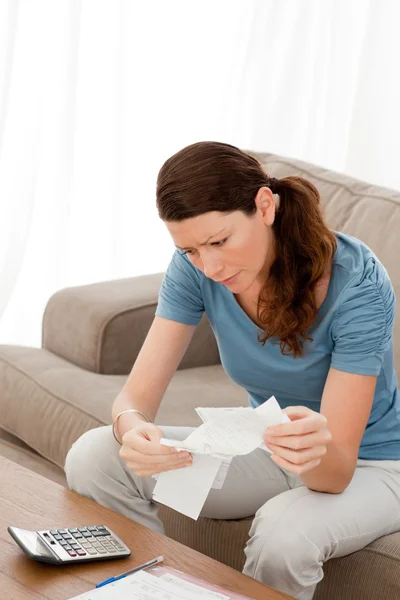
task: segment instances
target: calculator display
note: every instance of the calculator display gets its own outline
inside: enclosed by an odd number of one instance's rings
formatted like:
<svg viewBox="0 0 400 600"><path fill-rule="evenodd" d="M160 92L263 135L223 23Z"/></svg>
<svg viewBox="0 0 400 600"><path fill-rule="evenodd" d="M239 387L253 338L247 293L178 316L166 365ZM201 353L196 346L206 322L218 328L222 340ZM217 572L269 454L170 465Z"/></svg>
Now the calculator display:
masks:
<svg viewBox="0 0 400 600"><path fill-rule="evenodd" d="M54 558L54 554L48 549L37 534L33 531L20 530L18 533L20 537L25 543L28 547L30 551L34 554L38 556L45 557Z"/></svg>

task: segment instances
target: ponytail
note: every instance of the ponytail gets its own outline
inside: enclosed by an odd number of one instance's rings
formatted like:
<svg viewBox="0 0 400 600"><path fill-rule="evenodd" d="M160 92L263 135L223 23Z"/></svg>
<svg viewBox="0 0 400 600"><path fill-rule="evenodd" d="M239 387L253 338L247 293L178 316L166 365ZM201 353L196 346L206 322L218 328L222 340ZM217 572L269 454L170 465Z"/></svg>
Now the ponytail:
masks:
<svg viewBox="0 0 400 600"><path fill-rule="evenodd" d="M280 196L273 226L276 242L276 258L270 270L269 278L261 292L258 303L258 318L265 325L264 335L259 340L263 346L269 337L279 337L282 354L292 353L295 357L303 355L303 341L313 339L307 336L307 329L311 326L317 315L317 307L314 296L316 284L323 276L336 251L336 237L324 222L320 206L320 197L318 191L312 183L300 177L292 176L278 180L271 178L268 185L272 192Z"/></svg>

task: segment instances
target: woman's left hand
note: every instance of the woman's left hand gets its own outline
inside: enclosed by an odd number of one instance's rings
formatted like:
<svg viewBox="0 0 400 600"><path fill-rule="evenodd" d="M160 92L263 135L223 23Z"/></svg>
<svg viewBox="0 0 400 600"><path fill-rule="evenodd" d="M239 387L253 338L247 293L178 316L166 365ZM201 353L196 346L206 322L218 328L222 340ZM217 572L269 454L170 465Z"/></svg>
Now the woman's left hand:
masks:
<svg viewBox="0 0 400 600"><path fill-rule="evenodd" d="M319 465L323 456L327 451L327 444L331 441L332 436L328 429L327 419L323 415L303 406L292 406L282 410L292 421L289 423L284 423L267 428L263 436L265 445L274 453L271 457L278 466L298 475L310 470Z"/></svg>

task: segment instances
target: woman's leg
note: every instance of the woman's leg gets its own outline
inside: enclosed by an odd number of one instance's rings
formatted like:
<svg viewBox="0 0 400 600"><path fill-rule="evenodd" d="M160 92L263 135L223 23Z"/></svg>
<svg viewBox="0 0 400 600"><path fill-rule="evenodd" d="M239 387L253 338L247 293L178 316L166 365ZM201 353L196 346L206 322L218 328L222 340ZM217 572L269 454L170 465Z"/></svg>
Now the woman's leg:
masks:
<svg viewBox="0 0 400 600"><path fill-rule="evenodd" d="M162 523L157 516L157 506L150 501L156 480L150 477L140 477L126 467L126 464L119 455L120 446L113 437L111 425L86 431L72 446L67 455L64 469L65 469L68 488L160 533L165 533ZM164 435L176 439L185 439L193 429L189 427L179 427L173 428L163 427Z"/></svg>
<svg viewBox="0 0 400 600"><path fill-rule="evenodd" d="M312 491L303 486L285 492L267 502L257 512L251 528L249 541L245 550L247 558L244 569L244 573L298 599L309 600L313 597L316 585L323 577L323 563L333 557L343 556L358 550L380 537L400 530L400 461L359 461L353 479L345 492L336 495Z"/></svg>
<svg viewBox="0 0 400 600"><path fill-rule="evenodd" d="M133 471L128 469L119 455L120 447L112 435L111 426L89 430L73 444L66 458L65 469L68 485L70 489L101 504L158 532L164 533L164 528L157 515L157 504L151 501L153 490L156 483L154 478L137 476ZM292 487L290 476L280 469L264 450L257 450L250 454L233 459L222 489L211 489L200 516L224 519L235 519L251 516L270 498ZM166 438L185 439L193 429L188 427L161 427Z"/></svg>

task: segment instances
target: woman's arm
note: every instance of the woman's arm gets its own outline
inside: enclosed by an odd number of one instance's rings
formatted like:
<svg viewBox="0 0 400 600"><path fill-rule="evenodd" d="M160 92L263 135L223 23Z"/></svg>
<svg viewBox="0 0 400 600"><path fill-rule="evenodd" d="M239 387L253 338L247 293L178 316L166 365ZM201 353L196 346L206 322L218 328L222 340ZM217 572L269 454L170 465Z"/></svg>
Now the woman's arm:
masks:
<svg viewBox="0 0 400 600"><path fill-rule="evenodd" d="M112 410L113 420L120 412L133 408L139 409L146 414L154 421L164 394L190 343L195 332L196 327L156 316L130 374L127 381L113 403ZM136 413L126 413L119 418L117 428L121 439L125 432L132 428L144 418Z"/></svg>
<svg viewBox="0 0 400 600"><path fill-rule="evenodd" d="M332 438L323 457L319 466L301 476L305 484L311 489L336 493L341 493L349 484L354 474L356 466L360 444L371 412L377 378L376 376L359 375L340 371L331 368L328 375L323 394L320 412L326 418Z"/></svg>
<svg viewBox="0 0 400 600"><path fill-rule="evenodd" d="M283 411L293 420L289 423L276 426L272 428L276 435L265 442L275 453L275 462L280 466L298 474L306 486L315 491L334 493L341 493L349 484L355 471L360 443L368 421L373 401L377 377L344 372L331 368L326 381L319 414L303 407L291 407ZM319 464L314 465L319 459Z"/></svg>

